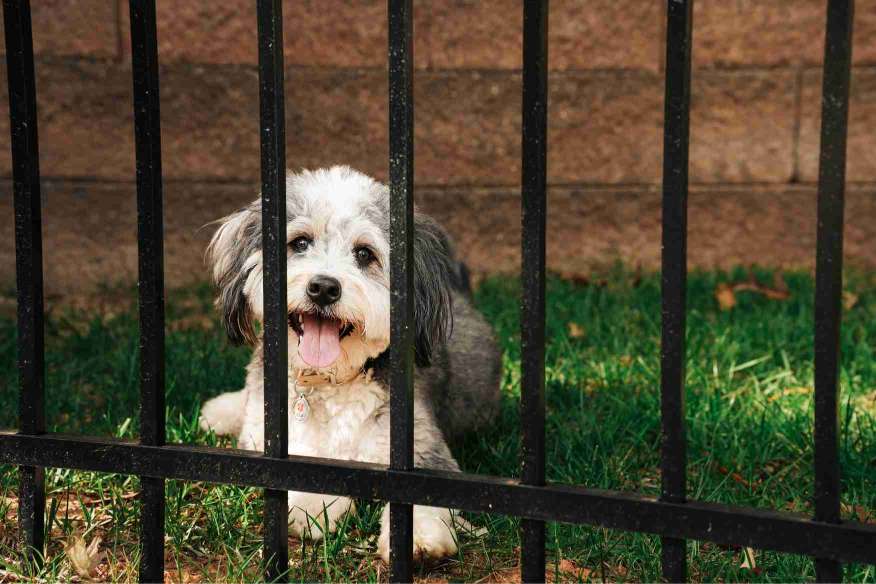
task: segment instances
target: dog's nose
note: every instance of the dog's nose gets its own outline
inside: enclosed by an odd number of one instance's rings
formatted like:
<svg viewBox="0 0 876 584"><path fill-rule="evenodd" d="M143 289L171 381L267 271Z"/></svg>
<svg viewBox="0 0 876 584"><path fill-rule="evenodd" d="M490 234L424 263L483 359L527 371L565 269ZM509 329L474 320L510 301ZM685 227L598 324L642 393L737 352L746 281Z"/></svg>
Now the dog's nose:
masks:
<svg viewBox="0 0 876 584"><path fill-rule="evenodd" d="M339 281L332 277L319 275L312 278L308 283L306 290L309 298L316 304L322 307L330 305L338 301L341 296L341 285Z"/></svg>

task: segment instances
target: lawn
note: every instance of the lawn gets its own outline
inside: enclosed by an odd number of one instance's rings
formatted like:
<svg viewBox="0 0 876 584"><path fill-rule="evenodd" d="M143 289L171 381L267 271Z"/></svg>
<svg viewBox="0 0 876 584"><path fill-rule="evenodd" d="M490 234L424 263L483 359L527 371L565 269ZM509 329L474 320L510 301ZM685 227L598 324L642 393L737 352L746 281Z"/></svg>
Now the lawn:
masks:
<svg viewBox="0 0 876 584"><path fill-rule="evenodd" d="M808 274L755 271L761 290L731 292L732 309L722 283L748 281L749 272L691 274L689 286L687 397L689 496L696 499L811 513L812 472L813 282ZM656 494L659 489L659 362L660 306L659 276L616 268L585 282L552 278L548 284L547 413L548 478L553 481ZM114 302L87 310L53 309L47 322L47 417L50 430L134 438L137 434L137 311ZM0 466L0 581L32 576L68 579L78 574L70 559L76 546L101 538L91 574L102 580L136 579L137 479L128 477L56 470L48 472L50 542L46 566L36 575L13 559L16 470ZM256 489L167 481L166 540L168 578L176 581L259 580L261 500ZM859 520L876 520L876 273L848 276L843 337L841 435L844 515ZM170 292L168 302L167 368L168 440L216 445L216 439L197 429L198 407L206 398L241 386L248 352L227 345L212 309L208 286ZM486 279L477 289L477 303L496 328L504 349L504 408L496 423L452 448L465 471L510 476L516 474L518 445L519 349L518 285L514 279ZM653 581L659 579L659 538L581 526L549 524L548 537L551 578L570 580ZM380 505L364 502L336 534L316 545L292 540L290 580L386 580L386 568L375 557ZM470 521L486 529L486 536L463 538L458 557L419 570L423 580L513 580L519 543L514 518L469 514ZM688 550L692 580L797 581L815 577L811 559L690 541ZM0 318L0 427L14 427L16 406L15 325L9 314ZM853 565L846 570L847 580L876 582L876 567ZM764 288L784 288L788 293L764 294Z"/></svg>

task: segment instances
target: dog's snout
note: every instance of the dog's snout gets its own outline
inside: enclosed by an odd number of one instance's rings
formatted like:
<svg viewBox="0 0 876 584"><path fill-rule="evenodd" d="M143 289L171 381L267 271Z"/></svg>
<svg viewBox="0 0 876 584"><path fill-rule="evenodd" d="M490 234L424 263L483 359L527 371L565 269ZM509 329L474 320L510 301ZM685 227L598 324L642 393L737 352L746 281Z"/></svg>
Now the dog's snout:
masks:
<svg viewBox="0 0 876 584"><path fill-rule="evenodd" d="M338 301L341 296L341 285L339 281L332 277L319 275L312 278L308 283L306 292L309 298L317 305L323 307L330 305Z"/></svg>

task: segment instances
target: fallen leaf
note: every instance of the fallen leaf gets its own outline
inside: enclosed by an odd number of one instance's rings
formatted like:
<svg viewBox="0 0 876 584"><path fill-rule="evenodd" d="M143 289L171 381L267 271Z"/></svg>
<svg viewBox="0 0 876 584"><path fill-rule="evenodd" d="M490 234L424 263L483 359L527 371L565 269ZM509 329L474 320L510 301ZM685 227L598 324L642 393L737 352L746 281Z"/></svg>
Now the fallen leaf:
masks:
<svg viewBox="0 0 876 584"><path fill-rule="evenodd" d="M164 577L164 584L200 584L203 580L203 575L191 567L184 566L176 570L165 570Z"/></svg>
<svg viewBox="0 0 876 584"><path fill-rule="evenodd" d="M753 485L748 481L738 472L729 470L728 468L722 465L718 465L717 470L722 474L726 476L730 476L733 481L745 487L751 489Z"/></svg>
<svg viewBox="0 0 876 584"><path fill-rule="evenodd" d="M735 294L732 286L726 283L720 283L715 290L715 297L721 310L724 311L731 310L736 304Z"/></svg>
<svg viewBox="0 0 876 584"><path fill-rule="evenodd" d="M558 566L558 570L563 573L573 574L577 574L579 568L577 564L571 560L567 559L562 559Z"/></svg>
<svg viewBox="0 0 876 584"><path fill-rule="evenodd" d="M585 336L585 332L583 327L578 324L574 322L568 322L568 333L571 338L581 338Z"/></svg>
<svg viewBox="0 0 876 584"><path fill-rule="evenodd" d="M870 508L863 505L855 505L854 507L855 515L858 521L865 523L872 523L876 520L876 516L874 516L874 510Z"/></svg>
<svg viewBox="0 0 876 584"><path fill-rule="evenodd" d="M796 395L808 395L813 393L812 388L806 387L793 387L791 388L787 388L778 393L773 395L768 398L768 401L772 402L787 396Z"/></svg>
<svg viewBox="0 0 876 584"><path fill-rule="evenodd" d="M790 298L790 292L786 289L779 289L763 286L753 280L748 282L738 283L733 285L732 288L734 292L747 291L758 293L764 295L766 298L774 300L786 300Z"/></svg>
<svg viewBox="0 0 876 584"><path fill-rule="evenodd" d="M744 560L739 568L753 570L757 568L755 558L755 550L750 547L744 547L743 550Z"/></svg>
<svg viewBox="0 0 876 584"><path fill-rule="evenodd" d="M586 567L580 566L574 561L567 559L562 559L556 567L556 572L566 576L572 576L578 581L584 581L588 580L593 572L594 571ZM546 570L546 574L550 579L555 573L552 567L548 566Z"/></svg>
<svg viewBox="0 0 876 584"><path fill-rule="evenodd" d="M715 297L721 310L731 310L737 304L736 293L744 291L752 292L760 294L771 300L788 300L791 295L782 275L777 273L774 277L774 283L772 288L758 283L752 276L749 280L732 284L728 283L722 283L717 285L715 291Z"/></svg>
<svg viewBox="0 0 876 584"><path fill-rule="evenodd" d="M863 505L851 505L843 503L842 506L842 511L846 514L850 516L852 520L864 523L872 523L876 517L873 510Z"/></svg>
<svg viewBox="0 0 876 584"><path fill-rule="evenodd" d="M856 306L859 299L858 295L850 291L843 291L842 297L843 305L846 310L850 310Z"/></svg>
<svg viewBox="0 0 876 584"><path fill-rule="evenodd" d="M99 536L94 538L87 546L83 537L77 535L70 538L64 548L65 553L77 574L82 578L86 579L90 579L96 575L97 569L104 558L105 552L99 551L99 547L102 540Z"/></svg>
<svg viewBox="0 0 876 584"><path fill-rule="evenodd" d="M520 569L517 567L513 567L493 571L486 576L476 581L475 584L503 584L512 583L516 584L521 582Z"/></svg>
<svg viewBox="0 0 876 584"><path fill-rule="evenodd" d="M872 414L876 414L876 390L854 397L852 401L854 407L864 412Z"/></svg>
<svg viewBox="0 0 876 584"><path fill-rule="evenodd" d="M774 459L764 463L763 470L766 476L772 475L774 474L786 466L787 466L788 461L781 459Z"/></svg>

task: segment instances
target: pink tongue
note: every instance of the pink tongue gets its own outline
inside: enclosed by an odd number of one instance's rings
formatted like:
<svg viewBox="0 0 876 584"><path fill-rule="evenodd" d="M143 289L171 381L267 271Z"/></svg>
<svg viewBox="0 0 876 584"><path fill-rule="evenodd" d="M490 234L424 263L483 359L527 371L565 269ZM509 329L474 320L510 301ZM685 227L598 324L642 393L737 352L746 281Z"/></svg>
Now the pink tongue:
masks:
<svg viewBox="0 0 876 584"><path fill-rule="evenodd" d="M299 354L306 363L313 367L327 367L336 361L340 354L340 326L338 321L334 319L325 319L313 314L304 314L302 318L302 333L298 350Z"/></svg>

